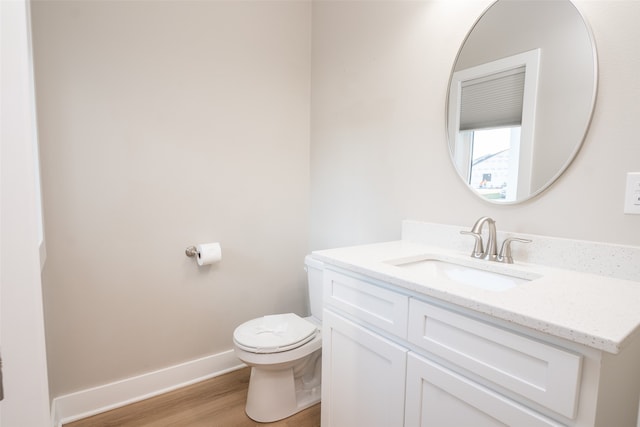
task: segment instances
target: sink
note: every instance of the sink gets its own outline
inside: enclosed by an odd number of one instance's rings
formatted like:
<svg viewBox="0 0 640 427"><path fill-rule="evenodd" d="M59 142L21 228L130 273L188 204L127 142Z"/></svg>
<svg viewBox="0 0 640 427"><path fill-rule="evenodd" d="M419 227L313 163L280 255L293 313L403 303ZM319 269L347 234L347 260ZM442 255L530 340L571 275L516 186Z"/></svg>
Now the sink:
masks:
<svg viewBox="0 0 640 427"><path fill-rule="evenodd" d="M491 291L504 291L537 278L527 274L519 274L515 272L504 273L486 270L467 265L450 260L446 260L431 256L424 257L413 257L400 259L390 260L383 262L412 273L417 274L425 278L443 283L455 283ZM488 263L490 261L478 261Z"/></svg>

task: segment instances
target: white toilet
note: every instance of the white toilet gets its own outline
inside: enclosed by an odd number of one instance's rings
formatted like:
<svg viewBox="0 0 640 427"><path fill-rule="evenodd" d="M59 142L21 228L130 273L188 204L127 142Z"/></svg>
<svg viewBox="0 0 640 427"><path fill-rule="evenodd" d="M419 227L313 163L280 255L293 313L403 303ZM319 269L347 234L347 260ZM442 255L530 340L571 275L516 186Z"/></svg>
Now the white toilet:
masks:
<svg viewBox="0 0 640 427"><path fill-rule="evenodd" d="M249 417L258 422L271 422L285 418L319 402L321 394L321 333L322 301L322 263L307 255L305 265L308 275L309 298L311 317L302 318L292 313L272 315L250 320L237 327L234 332L234 348L236 356L243 362L252 368L245 411Z"/></svg>

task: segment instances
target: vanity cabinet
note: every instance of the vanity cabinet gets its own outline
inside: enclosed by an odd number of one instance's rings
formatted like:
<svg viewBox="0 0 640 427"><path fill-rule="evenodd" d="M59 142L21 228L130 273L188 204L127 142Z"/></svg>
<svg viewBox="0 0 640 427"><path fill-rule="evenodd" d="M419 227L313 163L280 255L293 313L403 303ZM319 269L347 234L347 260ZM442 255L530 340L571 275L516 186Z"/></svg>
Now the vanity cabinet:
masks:
<svg viewBox="0 0 640 427"><path fill-rule="evenodd" d="M382 427L539 426L597 426L636 427L638 406L637 387L623 385L634 381L638 368L637 347L620 358L574 343L532 331L437 300L358 273L327 266L324 271L322 427L378 426ZM625 370L634 369L629 379L624 379Z"/></svg>
<svg viewBox="0 0 640 427"><path fill-rule="evenodd" d="M406 327L408 308L408 297L348 276L325 271L324 278L323 299L325 303L323 314L322 404L321 411L322 426L356 426L379 427L402 426L404 422L405 380L408 349L370 329L386 330L392 336L406 336Z"/></svg>
<svg viewBox="0 0 640 427"><path fill-rule="evenodd" d="M407 355L406 349L348 320L329 311L324 311L323 316L323 382L322 392L324 397L321 416L323 426L356 426L379 427L402 426L404 414L405 378Z"/></svg>

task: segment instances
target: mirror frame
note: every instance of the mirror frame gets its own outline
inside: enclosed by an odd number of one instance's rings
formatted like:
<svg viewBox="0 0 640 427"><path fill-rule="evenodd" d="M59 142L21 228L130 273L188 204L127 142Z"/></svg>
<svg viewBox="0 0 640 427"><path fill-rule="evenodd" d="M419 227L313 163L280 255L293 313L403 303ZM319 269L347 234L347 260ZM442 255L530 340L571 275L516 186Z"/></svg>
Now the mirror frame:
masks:
<svg viewBox="0 0 640 427"><path fill-rule="evenodd" d="M581 132L577 132L579 136L568 156L567 160L559 167L558 171L549 178L547 182L528 195L512 201L503 201L487 198L482 195L468 183L465 176L459 171L455 161L452 146L456 141L451 142L449 112L451 87L459 60L466 44L476 28L488 12L499 3L510 0L495 0L489 4L475 21L466 35L459 48L452 66L448 83L445 107L445 127L447 146L451 163L456 173L467 188L480 199L493 205L513 205L523 203L537 197L554 184L573 162L583 145L593 120L599 84L599 70L597 49L593 32L584 15L572 0L552 0L567 2L573 7L584 26L589 40L591 53L593 61L593 82L592 89L589 95L590 103L588 110L588 117Z"/></svg>

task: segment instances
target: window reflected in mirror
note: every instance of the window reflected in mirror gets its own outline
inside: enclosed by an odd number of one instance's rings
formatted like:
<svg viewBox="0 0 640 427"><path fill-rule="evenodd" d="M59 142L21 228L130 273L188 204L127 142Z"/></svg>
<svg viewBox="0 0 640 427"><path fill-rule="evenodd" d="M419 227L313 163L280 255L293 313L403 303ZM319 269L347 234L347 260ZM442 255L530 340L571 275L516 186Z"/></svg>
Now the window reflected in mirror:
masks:
<svg viewBox="0 0 640 427"><path fill-rule="evenodd" d="M483 197L490 200L515 201L514 191L517 187L518 177L518 154L520 146L520 126L493 129L484 129L470 130L462 132L462 139L470 151L469 155L470 161L468 168L468 179L467 183Z"/></svg>
<svg viewBox="0 0 640 427"><path fill-rule="evenodd" d="M535 109L539 74L540 49L532 50L458 71L453 74L450 99L450 139L453 143L453 158L459 173L476 193L488 200L498 202L514 202L521 198L529 196L531 192L531 175L530 160L534 146Z"/></svg>

